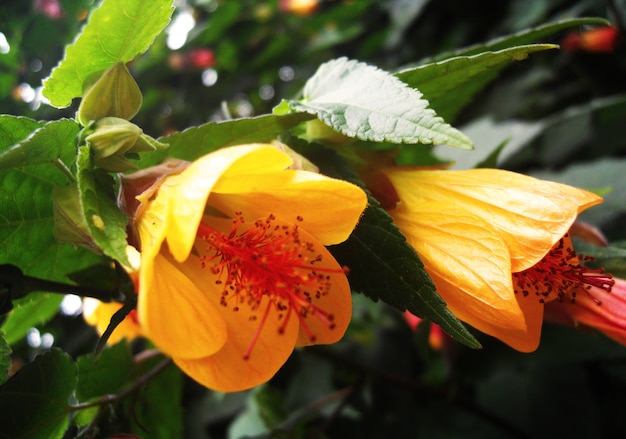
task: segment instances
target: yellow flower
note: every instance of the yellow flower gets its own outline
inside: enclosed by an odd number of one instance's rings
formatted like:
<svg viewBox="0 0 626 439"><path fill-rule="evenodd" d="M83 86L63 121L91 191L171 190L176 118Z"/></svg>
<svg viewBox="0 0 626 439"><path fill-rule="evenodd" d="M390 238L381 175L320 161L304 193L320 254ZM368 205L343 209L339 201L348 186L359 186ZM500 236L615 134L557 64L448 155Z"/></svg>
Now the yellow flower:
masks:
<svg viewBox="0 0 626 439"><path fill-rule="evenodd" d="M186 373L205 386L219 391L235 391L250 388L270 379L287 359L295 346L336 342L342 337L351 317L351 295L345 273L324 246L342 242L350 235L366 205L366 195L357 186L307 171L286 169L293 164L288 155L271 145L252 144L222 149L202 157L181 172L163 178L157 190L150 190L137 198L143 203L134 221L141 243L142 260L139 277L138 316L143 332Z"/></svg>
<svg viewBox="0 0 626 439"><path fill-rule="evenodd" d="M446 301L449 308L458 318L485 333L492 335L520 351L531 352L538 346L543 314L543 302L515 293L512 273L524 272L536 266L564 236L580 212L589 207L601 202L601 198L589 192L565 185L541 180L507 171L491 169L478 169L462 171L440 170L394 167L381 170L395 189L399 203L388 211L421 257L440 294Z"/></svg>

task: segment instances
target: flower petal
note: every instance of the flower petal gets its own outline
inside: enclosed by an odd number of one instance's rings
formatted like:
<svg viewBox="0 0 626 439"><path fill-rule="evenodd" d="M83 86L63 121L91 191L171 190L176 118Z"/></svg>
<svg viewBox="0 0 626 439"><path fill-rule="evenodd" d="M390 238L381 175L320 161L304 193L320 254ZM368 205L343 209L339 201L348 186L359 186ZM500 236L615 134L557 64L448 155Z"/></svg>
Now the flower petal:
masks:
<svg viewBox="0 0 626 439"><path fill-rule="evenodd" d="M288 170L279 172L240 176L225 176L216 183L209 199L209 204L228 215L239 212L250 218L265 217L270 213L291 222L296 222L296 216L304 218L300 225L326 245L336 244L346 240L354 228L367 204L367 198L365 192L357 186L341 180L333 179L313 172Z"/></svg>
<svg viewBox="0 0 626 439"><path fill-rule="evenodd" d="M257 340L255 341L248 359L244 358L253 341L261 323L259 318L254 321L250 319L251 314L248 308L242 306L238 311L228 308L220 307L228 324L228 339L224 346L216 354L200 359L182 359L174 356L175 363L187 374L204 386L218 391L229 392L245 390L268 381L287 360L293 350L298 333L298 322L296 318L291 318L286 327L281 332L282 322L278 313L273 305L269 303L269 298L265 297L261 302L259 309L263 311L268 310L268 314Z"/></svg>
<svg viewBox="0 0 626 439"><path fill-rule="evenodd" d="M219 296L220 292L210 280L204 279L204 282L194 283L180 270L178 265L161 254L157 254L152 261L144 258L139 282L138 309L139 320L146 336L152 340L158 348L172 357L193 358L205 357L219 350L227 340L226 323L210 297ZM200 290L197 285L204 286L205 290Z"/></svg>
<svg viewBox="0 0 626 439"><path fill-rule="evenodd" d="M327 277L331 285L330 290L318 298L314 298L311 303L320 310L319 314L308 314L300 324L300 331L296 345L301 346L316 344L328 344L337 342L342 338L350 322L352 315L352 303L351 290L345 273L342 268L326 248L305 230L299 228L300 239L313 244L314 252L321 256L321 261L315 264L315 271L317 275ZM310 334L314 335L314 340L310 339Z"/></svg>
<svg viewBox="0 0 626 439"><path fill-rule="evenodd" d="M395 187L402 202L407 203L422 201L437 201L474 214L489 222L490 226L499 230L510 251L513 272L522 271L536 264L567 231L574 221L579 212L602 201L600 197L592 193L562 184L537 179L516 173L494 169L475 169L463 171L437 170L422 170L402 168L390 168L383 170Z"/></svg>
<svg viewBox="0 0 626 439"><path fill-rule="evenodd" d="M141 200L149 204L137 221L145 227L154 229L149 235L159 239L154 240L154 246L159 246L166 233L169 250L177 261L181 262L185 260L194 243L197 229L204 212L206 201L214 185L222 175L235 176L269 172L283 169L291 165L292 161L287 155L271 145L261 144L252 144L220 149L204 156L194 162L181 173L166 178L161 185L154 200ZM156 216L161 221L154 226L150 221ZM142 235L142 252L145 246ZM163 226L167 231L160 231Z"/></svg>
<svg viewBox="0 0 626 439"><path fill-rule="evenodd" d="M112 315L123 307L121 303L104 303L92 298L87 297L83 299L83 315L86 322L91 325L96 327L96 329L101 336L104 333L110 323ZM114 344L125 338L131 340L142 335L140 327L132 311L115 329L107 340L107 344Z"/></svg>
<svg viewBox="0 0 626 439"><path fill-rule="evenodd" d="M509 253L507 247L497 232L481 219L449 205L430 201L413 203L409 205L405 203L390 212L396 223L405 234L409 243L415 248L448 307L459 319L482 331L499 338L502 331L526 331L526 324L523 313L515 297L512 282Z"/></svg>

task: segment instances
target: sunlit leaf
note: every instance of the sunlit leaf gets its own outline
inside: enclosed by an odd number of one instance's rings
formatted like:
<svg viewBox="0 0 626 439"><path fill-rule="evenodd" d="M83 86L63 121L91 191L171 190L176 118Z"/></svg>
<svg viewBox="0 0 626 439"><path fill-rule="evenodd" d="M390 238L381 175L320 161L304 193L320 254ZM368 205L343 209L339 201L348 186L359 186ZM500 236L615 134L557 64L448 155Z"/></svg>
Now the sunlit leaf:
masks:
<svg viewBox="0 0 626 439"><path fill-rule="evenodd" d="M53 294L40 293L36 294L31 294L24 298L14 302L14 308L10 313L2 326L7 342L12 345L23 339L30 328L44 324L54 317L58 312L60 303L63 299L63 295Z"/></svg>
<svg viewBox="0 0 626 439"><path fill-rule="evenodd" d="M68 400L76 385L76 366L69 355L56 349L39 356L33 361L22 368L12 377L0 387L0 424L1 428L0 437L8 439L41 438L52 439L61 438L69 425Z"/></svg>
<svg viewBox="0 0 626 439"><path fill-rule="evenodd" d="M369 141L411 144L442 144L470 150L473 146L472 141L459 131L450 126L429 107L427 101L418 90L411 88L391 74L370 65L345 58L340 58L323 64L305 85L302 99L288 102L294 110L314 114L327 125L347 136Z"/></svg>
<svg viewBox="0 0 626 439"><path fill-rule="evenodd" d="M171 0L105 0L92 12L88 22L74 43L66 48L64 59L44 82L43 94L50 100L51 104L57 107L64 107L70 104L72 99L82 95L84 82L90 75L103 71L117 62L128 62L147 50L157 36L169 22L173 9Z"/></svg>
<svg viewBox="0 0 626 439"><path fill-rule="evenodd" d="M46 123L35 130L27 138L22 140L0 153L0 170L45 163L49 164L53 164L63 156L70 156L75 150L75 139L79 131L79 127L73 120L65 119L54 121ZM34 125L31 123L22 124L22 128ZM15 125L16 120L13 120L11 125Z"/></svg>
<svg viewBox="0 0 626 439"><path fill-rule="evenodd" d="M159 138L157 141L171 145L167 150L143 154L137 165L143 168L157 163L167 156L174 157L185 160L194 160L203 155L222 147L259 142L268 142L274 140L281 134L302 122L312 118L312 116L305 114L290 114L286 115L268 115L251 118L245 118L230 120L222 122L211 122Z"/></svg>
<svg viewBox="0 0 626 439"><path fill-rule="evenodd" d="M117 208L113 178L103 170L93 168L88 145L84 145L79 148L79 154L77 162L78 172L77 179L83 214L91 236L98 247L107 255L129 266L126 254L127 239L126 228L129 218Z"/></svg>
<svg viewBox="0 0 626 439"><path fill-rule="evenodd" d="M23 117L8 115L0 115L0 151L2 154L6 153L6 150L25 139L33 132L44 125L46 123Z"/></svg>
<svg viewBox="0 0 626 439"><path fill-rule="evenodd" d="M535 52L558 48L558 46L550 44L537 44L532 45L512 47L495 52L482 52L475 55L454 57L438 62L421 65L415 68L404 70L396 74L398 78L412 87L418 88L429 102L431 107L446 121L452 121L460 109L470 102L476 93L498 76L502 69L514 62L523 60L530 54Z"/></svg>

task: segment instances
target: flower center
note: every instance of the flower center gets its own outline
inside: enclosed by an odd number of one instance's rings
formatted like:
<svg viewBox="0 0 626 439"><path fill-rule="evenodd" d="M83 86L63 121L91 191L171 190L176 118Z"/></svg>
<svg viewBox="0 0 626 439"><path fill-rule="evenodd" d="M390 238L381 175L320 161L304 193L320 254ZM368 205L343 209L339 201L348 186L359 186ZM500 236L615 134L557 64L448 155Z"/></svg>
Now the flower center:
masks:
<svg viewBox="0 0 626 439"><path fill-rule="evenodd" d="M590 289L594 287L610 292L615 282L610 274L606 273L601 269L590 269L583 264L593 258L575 254L571 240L567 233L537 264L530 268L521 272L513 273L514 288L516 294L520 293L525 297L532 295L537 296L542 304L554 300L575 302L576 294L583 289L599 306L602 301L591 294Z"/></svg>
<svg viewBox="0 0 626 439"><path fill-rule="evenodd" d="M217 276L216 284L223 286L220 302L222 306L232 306L233 311L238 311L241 305L247 305L252 311L261 313L260 322L249 346L244 355L245 360L249 358L253 347L260 334L271 308L277 311L281 322L278 331L283 334L290 317L294 313L311 342L315 341L315 335L306 323L308 316L314 316L331 329L335 327L333 314L325 311L316 306L314 301L328 294L331 288L331 274L344 273L341 269L332 269L320 267L322 256L316 251L314 243L301 239L298 226L278 220L272 214L264 220L258 220L248 229L239 231L244 222L241 213L236 213L229 235L220 232L205 223L201 223L197 235L208 244L205 255L201 256L201 263ZM259 309L262 301L265 297L269 298L267 306L263 309ZM251 320L259 319L256 313L251 316ZM297 216L297 221L303 221L302 217Z"/></svg>

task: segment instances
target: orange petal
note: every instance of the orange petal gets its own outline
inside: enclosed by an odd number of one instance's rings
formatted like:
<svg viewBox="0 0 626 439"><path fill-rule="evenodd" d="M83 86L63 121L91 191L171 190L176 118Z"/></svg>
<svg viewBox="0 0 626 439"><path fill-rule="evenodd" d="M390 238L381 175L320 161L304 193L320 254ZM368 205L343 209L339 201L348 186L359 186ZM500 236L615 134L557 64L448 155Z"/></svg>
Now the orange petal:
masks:
<svg viewBox="0 0 626 439"><path fill-rule="evenodd" d="M475 169L463 171L437 170L424 170L401 168L389 168L384 171L394 185L402 202L409 204L417 202L440 202L475 215L488 222L490 227L498 230L509 248L513 272L522 271L536 264L567 231L574 221L579 212L602 201L600 197L592 193L562 184L537 179L512 172L494 169Z"/></svg>
<svg viewBox="0 0 626 439"><path fill-rule="evenodd" d="M251 314L248 308L241 306L238 312L230 308L220 308L227 323L228 339L224 346L215 354L204 358L196 359L182 359L174 356L174 361L184 372L203 385L216 391L231 392L245 390L263 383L271 379L292 353L298 333L298 323L296 318L292 317L281 334L280 329L283 323L273 305L269 304L269 298L265 297L261 302L259 309L265 311L269 305L269 312L257 340L252 348L249 358L244 358L259 328L261 316L253 321L249 318Z"/></svg>
<svg viewBox="0 0 626 439"><path fill-rule="evenodd" d="M210 280L199 281L195 284L180 270L181 265L159 253L153 260L143 259L139 282L138 309L139 320L147 337L153 341L157 347L170 356L186 358L201 358L218 351L226 341L226 323L210 297L219 296L220 292Z"/></svg>
<svg viewBox="0 0 626 439"><path fill-rule="evenodd" d="M457 209L453 206L432 202L421 202L408 205L404 204L390 212L396 223L406 236L408 241L417 251L434 282L440 295L444 298L450 310L460 319L480 330L498 337L498 332L504 330L525 331L526 325L523 313L518 304L513 290L508 249L498 233L480 218Z"/></svg>
<svg viewBox="0 0 626 439"><path fill-rule="evenodd" d="M361 188L350 183L307 171L291 171L286 171L231 177L226 175L217 182L209 199L209 204L226 214L231 215L235 212L242 212L247 217L255 218L264 217L271 213L277 217L294 223L298 215L304 219L300 224L325 245L337 244L346 240L354 228L367 204L366 194Z"/></svg>
<svg viewBox="0 0 626 439"><path fill-rule="evenodd" d="M121 309L122 304L116 303L104 303L92 298L83 298L83 315L86 322L91 325L96 327L96 329L101 336L104 333L108 326L114 313ZM114 344L125 338L131 340L137 337L141 336L141 328L132 313L127 315L125 319L118 325L110 336L107 341L108 344Z"/></svg>
<svg viewBox="0 0 626 439"><path fill-rule="evenodd" d="M315 270L317 274L329 277L331 287L327 294L312 300L312 304L320 310L320 314L308 314L301 323L297 346L303 346L315 344L328 344L337 342L342 338L350 322L352 315L352 303L351 290L345 273L342 268L324 246L306 231L299 227L300 239L313 244L316 253L322 257L321 261L315 264ZM314 335L314 340L310 339L310 334ZM330 322L328 314L332 316Z"/></svg>

